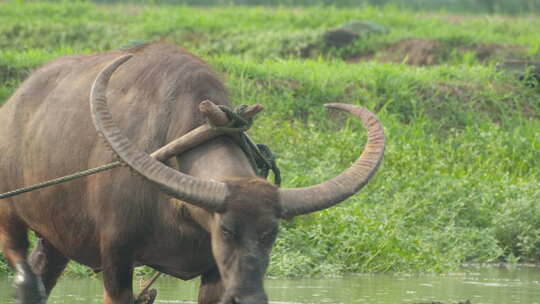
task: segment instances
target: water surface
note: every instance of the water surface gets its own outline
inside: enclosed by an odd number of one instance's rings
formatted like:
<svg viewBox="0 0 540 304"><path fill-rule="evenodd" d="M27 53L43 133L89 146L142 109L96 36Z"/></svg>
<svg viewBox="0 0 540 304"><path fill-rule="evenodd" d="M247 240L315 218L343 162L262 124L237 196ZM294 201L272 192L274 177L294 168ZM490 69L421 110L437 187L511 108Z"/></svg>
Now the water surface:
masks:
<svg viewBox="0 0 540 304"><path fill-rule="evenodd" d="M540 268L535 267L499 268L464 268L461 272L444 275L395 275L387 274L347 276L340 278L294 279L266 279L266 286L271 302L278 303L355 303L388 304L428 302L439 301L445 303L454 303L468 299L473 304L540 304ZM63 277L53 292L48 303L102 303L102 283L100 279ZM198 291L198 280L186 282L171 278L161 277L155 285L158 290L158 298L156 303L191 303L196 300ZM11 303L11 278L0 276L0 303Z"/></svg>

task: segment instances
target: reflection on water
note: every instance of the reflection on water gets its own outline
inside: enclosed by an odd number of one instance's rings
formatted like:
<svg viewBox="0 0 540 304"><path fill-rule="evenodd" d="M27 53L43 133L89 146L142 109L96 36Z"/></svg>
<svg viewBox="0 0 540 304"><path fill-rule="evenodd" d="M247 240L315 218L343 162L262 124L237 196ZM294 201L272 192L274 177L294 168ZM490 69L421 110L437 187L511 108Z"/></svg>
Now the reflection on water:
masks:
<svg viewBox="0 0 540 304"><path fill-rule="evenodd" d="M266 280L266 289L272 302L281 304L288 303L356 303L385 304L431 302L455 303L469 299L472 304L540 304L540 268L532 267L521 267L512 269L500 268L464 268L462 272L445 275L393 275L387 274L348 276L343 278L300 279L294 280L272 279ZM49 303L102 303L102 282L98 279L63 278L59 283L51 296ZM186 282L170 278L160 278L156 284L158 291L157 303L192 303L197 299L198 285L197 280ZM0 278L0 303L11 303L10 278Z"/></svg>

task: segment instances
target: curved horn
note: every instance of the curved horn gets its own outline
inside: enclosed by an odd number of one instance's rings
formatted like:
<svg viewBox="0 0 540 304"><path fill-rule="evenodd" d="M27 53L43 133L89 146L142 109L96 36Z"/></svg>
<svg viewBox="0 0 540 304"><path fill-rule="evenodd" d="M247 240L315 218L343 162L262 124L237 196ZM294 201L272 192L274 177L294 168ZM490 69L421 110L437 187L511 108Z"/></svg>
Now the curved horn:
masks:
<svg viewBox="0 0 540 304"><path fill-rule="evenodd" d="M106 92L109 80L112 75L117 68L132 57L132 55L127 55L119 58L102 70L98 75L92 87L90 99L91 112L95 126L98 132L102 134L115 153L121 158L123 162L150 181L155 184L164 192L174 197L205 209L218 212L223 210L225 198L228 192L227 186L223 183L212 181L204 181L182 173L171 168L156 160L149 155L137 149L118 128L112 118L107 103Z"/></svg>
<svg viewBox="0 0 540 304"><path fill-rule="evenodd" d="M381 124L374 114L363 108L347 104L335 103L325 105L326 107L346 111L360 119L368 132L368 138L366 146L360 157L356 160L352 166L337 176L329 180L315 186L293 189L280 189L279 191L282 208L282 217L287 218L328 208L339 203L355 193L365 185L376 171L383 158L385 143L384 131Z"/></svg>

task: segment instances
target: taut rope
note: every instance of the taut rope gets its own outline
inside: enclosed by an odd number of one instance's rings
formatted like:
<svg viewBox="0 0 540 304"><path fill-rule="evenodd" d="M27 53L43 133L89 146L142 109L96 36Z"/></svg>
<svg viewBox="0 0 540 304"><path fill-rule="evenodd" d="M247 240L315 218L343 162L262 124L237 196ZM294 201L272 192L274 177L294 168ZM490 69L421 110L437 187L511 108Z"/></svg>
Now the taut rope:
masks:
<svg viewBox="0 0 540 304"><path fill-rule="evenodd" d="M0 199L6 198L27 192L50 186L58 184L65 182L82 177L94 174L103 171L109 170L117 167L122 166L122 163L118 161L102 166L95 168L82 171L69 175L63 177L57 178L47 181L33 185L21 188L15 190L0 194Z"/></svg>

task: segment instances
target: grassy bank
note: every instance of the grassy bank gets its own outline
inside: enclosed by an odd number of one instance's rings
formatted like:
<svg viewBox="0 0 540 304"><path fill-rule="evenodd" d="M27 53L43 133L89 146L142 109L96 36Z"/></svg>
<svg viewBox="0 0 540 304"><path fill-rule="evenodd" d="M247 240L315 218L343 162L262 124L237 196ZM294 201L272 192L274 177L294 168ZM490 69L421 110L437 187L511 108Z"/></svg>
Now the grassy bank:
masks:
<svg viewBox="0 0 540 304"><path fill-rule="evenodd" d="M348 7L359 8L367 5L378 6L385 6L390 5L411 10L443 10L453 12L495 13L518 14L537 12L540 10L540 0L332 0L224 0L91 0L97 3L131 3L142 4L146 3L209 6L220 5L245 5L258 6L262 5L269 6L321 6Z"/></svg>
<svg viewBox="0 0 540 304"><path fill-rule="evenodd" d="M272 258L271 275L302 275L384 271L449 271L463 262L540 262L540 256L540 140L540 90L497 68L497 63L507 58L539 59L540 39L531 29L540 27L540 19L535 17L465 16L407 11L391 7L347 9L327 8L197 8L165 6L66 4L20 3L0 3L0 103L7 98L32 69L56 57L77 53L89 53L117 48L136 40L166 40L179 44L200 55L222 74L236 104L263 103L267 109L250 132L256 140L267 144L278 153L285 187L304 186L334 176L355 158L365 137L363 129L354 121L324 110L323 103L340 101L363 105L376 111L385 126L388 142L384 163L372 182L358 195L338 207L283 223L283 228ZM325 32L352 20L367 21L381 26L384 30L362 34L352 43L340 48L325 42ZM82 267L71 267L71 273L87 273ZM0 262L0 271L6 271L5 265Z"/></svg>

